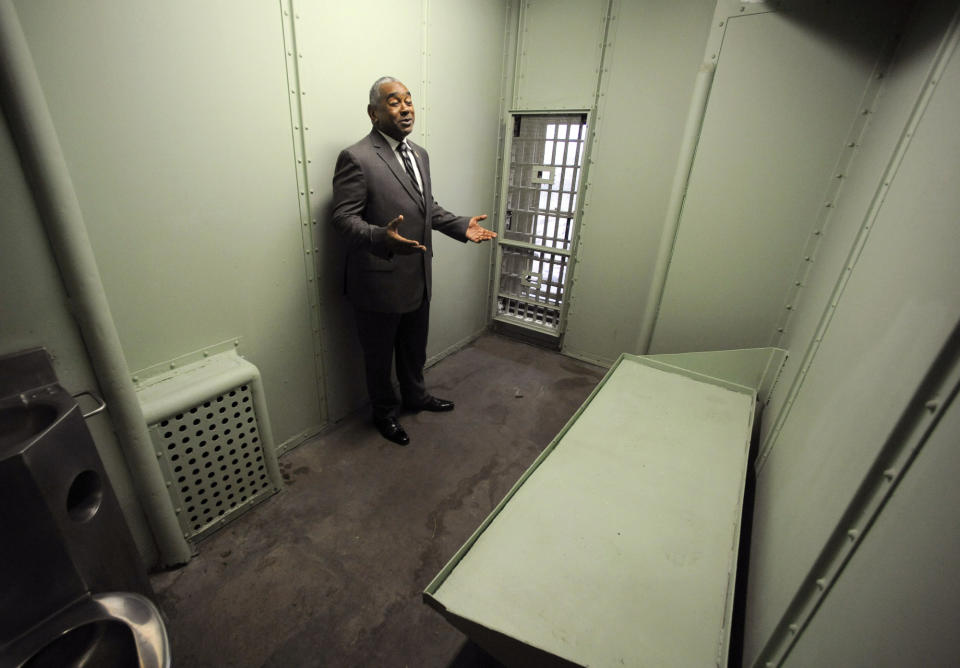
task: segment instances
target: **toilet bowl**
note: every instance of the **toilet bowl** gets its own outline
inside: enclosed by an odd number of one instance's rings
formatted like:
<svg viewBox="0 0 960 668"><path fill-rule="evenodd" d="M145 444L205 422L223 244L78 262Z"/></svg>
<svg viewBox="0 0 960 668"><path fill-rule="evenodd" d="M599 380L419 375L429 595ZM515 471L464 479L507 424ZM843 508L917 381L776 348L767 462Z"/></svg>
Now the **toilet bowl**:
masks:
<svg viewBox="0 0 960 668"><path fill-rule="evenodd" d="M0 665L18 668L61 668L65 666L76 668L111 667L170 668L170 654L168 638L158 610L150 600L138 594L125 592L87 596L33 628L0 651Z"/></svg>
<svg viewBox="0 0 960 668"><path fill-rule="evenodd" d="M85 420L77 401L59 384L46 350L35 349L0 357L0 546L0 668L15 667L43 668L49 666L165 667L170 664L169 647L161 616L149 597L153 595L144 567Z"/></svg>

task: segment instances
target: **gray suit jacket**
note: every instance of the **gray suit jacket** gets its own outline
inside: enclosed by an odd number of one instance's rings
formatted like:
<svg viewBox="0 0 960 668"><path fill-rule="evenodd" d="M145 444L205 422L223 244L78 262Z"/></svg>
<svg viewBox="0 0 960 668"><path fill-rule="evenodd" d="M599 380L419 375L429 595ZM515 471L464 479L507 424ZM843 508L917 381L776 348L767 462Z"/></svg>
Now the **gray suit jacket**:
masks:
<svg viewBox="0 0 960 668"><path fill-rule="evenodd" d="M345 293L357 308L384 313L403 313L415 310L420 305L425 289L428 300L431 293L432 228L465 243L469 218L455 215L443 209L433 198L428 154L424 149L408 141L418 165L424 190L422 202L408 175L380 133L374 128L369 135L339 154L333 179L333 223L347 241ZM420 242L428 250L409 255L393 255L386 248L386 224L400 213L404 218L398 230L402 236Z"/></svg>

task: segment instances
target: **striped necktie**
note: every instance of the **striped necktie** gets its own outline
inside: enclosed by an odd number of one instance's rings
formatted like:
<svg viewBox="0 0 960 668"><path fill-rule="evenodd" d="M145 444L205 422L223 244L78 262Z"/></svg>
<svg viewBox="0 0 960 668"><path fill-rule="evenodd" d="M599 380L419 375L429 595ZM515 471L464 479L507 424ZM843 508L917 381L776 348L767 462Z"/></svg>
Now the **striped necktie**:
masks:
<svg viewBox="0 0 960 668"><path fill-rule="evenodd" d="M403 162L405 169L409 176L414 187L422 200L423 199L423 195L417 180L416 174L413 167L409 153L409 150L405 142L400 142L397 147Z"/></svg>

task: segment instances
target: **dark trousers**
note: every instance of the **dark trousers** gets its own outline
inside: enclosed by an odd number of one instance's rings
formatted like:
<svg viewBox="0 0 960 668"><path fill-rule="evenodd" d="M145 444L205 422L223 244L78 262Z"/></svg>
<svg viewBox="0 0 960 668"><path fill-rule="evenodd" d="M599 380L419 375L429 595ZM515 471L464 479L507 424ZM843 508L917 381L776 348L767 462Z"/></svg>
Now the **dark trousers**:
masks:
<svg viewBox="0 0 960 668"><path fill-rule="evenodd" d="M363 351L368 392L374 420L391 416L396 418L400 404L393 387L391 376L394 356L396 357L396 371L403 403L415 405L423 403L428 397L424 383L423 369L425 364L429 317L429 302L425 297L419 308L412 312L400 314L372 312L355 309L355 316L360 343Z"/></svg>

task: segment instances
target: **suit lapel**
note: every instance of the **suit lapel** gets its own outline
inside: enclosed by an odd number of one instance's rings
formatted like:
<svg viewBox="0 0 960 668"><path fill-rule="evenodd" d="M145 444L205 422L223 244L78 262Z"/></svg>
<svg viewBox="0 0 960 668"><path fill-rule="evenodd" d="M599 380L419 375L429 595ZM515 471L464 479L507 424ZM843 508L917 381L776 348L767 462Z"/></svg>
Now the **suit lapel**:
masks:
<svg viewBox="0 0 960 668"><path fill-rule="evenodd" d="M376 129L372 129L370 136L371 140L379 156L384 162L410 197L424 210L425 199L421 197L412 184L409 176L400 164L398 158L391 149L389 144ZM416 148L413 152L426 190L426 178L422 163L416 156L420 148Z"/></svg>

